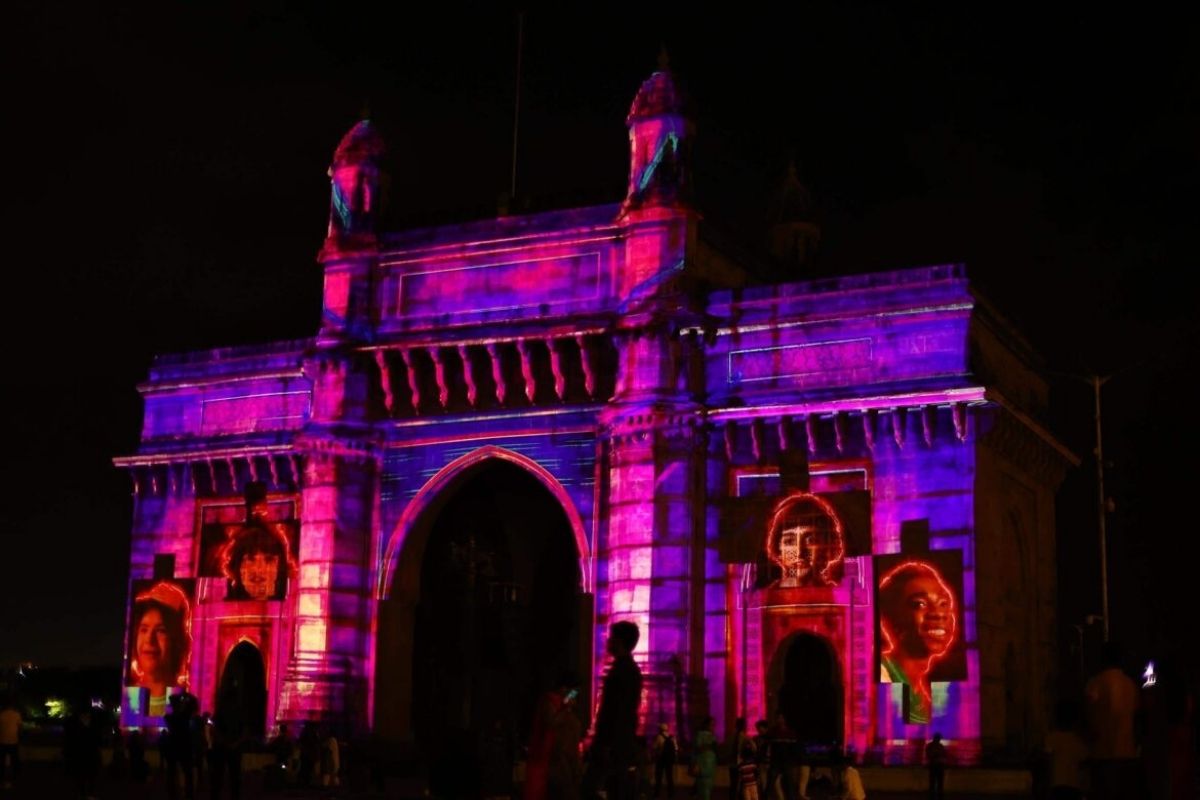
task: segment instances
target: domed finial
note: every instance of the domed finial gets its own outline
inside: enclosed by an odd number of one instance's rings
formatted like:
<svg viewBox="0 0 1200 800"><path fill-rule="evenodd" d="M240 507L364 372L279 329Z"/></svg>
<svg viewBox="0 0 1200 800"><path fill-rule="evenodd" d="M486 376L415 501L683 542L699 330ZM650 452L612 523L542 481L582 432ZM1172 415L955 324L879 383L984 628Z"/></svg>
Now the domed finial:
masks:
<svg viewBox="0 0 1200 800"><path fill-rule="evenodd" d="M811 195L799 178L796 157L791 153L783 178L771 199L768 210L769 234L769 249L780 265L791 271L801 271L809 265L819 244L821 231L814 219Z"/></svg>
<svg viewBox="0 0 1200 800"><path fill-rule="evenodd" d="M667 65L665 45L658 60L660 68L641 84L625 121L629 129L631 162L626 198L622 206L622 216L633 210L646 207L687 206L690 193L690 142L692 127L684 111L684 100Z"/></svg>
<svg viewBox="0 0 1200 800"><path fill-rule="evenodd" d="M367 119L362 119L340 140L328 173L331 180L331 205L328 238L359 237L373 233L378 212L382 162L385 149L382 137Z"/></svg>
<svg viewBox="0 0 1200 800"><path fill-rule="evenodd" d="M660 46L660 50L657 59L658 71L663 72L669 71L669 58L667 48L664 42Z"/></svg>
<svg viewBox="0 0 1200 800"><path fill-rule="evenodd" d="M783 179L779 185L772 200L770 223L775 224L808 221L811 210L811 198L809 192L799 178L795 155L790 155Z"/></svg>

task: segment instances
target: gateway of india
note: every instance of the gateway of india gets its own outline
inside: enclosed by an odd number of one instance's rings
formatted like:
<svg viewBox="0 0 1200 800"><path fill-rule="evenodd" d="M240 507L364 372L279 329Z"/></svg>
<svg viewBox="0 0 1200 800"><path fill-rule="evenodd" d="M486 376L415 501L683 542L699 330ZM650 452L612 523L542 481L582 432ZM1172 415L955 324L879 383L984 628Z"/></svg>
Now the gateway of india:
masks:
<svg viewBox="0 0 1200 800"><path fill-rule="evenodd" d="M131 475L134 497L124 724L153 724L170 695L188 689L206 711L239 690L260 733L311 720L416 753L453 730L484 730L500 722L524 737L538 695L570 673L577 677L589 720L597 705L609 624L631 619L641 631L634 655L645 676L640 722L647 737L664 721L686 738L710 714L719 739L730 737L736 718L784 720L799 738L888 762L912 761L935 730L966 764L1037 740L1047 727L1055 660L1055 492L1075 458L1042 424L1048 393L1028 344L974 291L962 264L782 282L780 264L802 265L819 238L793 179L771 228L772 268L722 244L691 201L690 154L694 131L671 73L664 67L643 82L627 115L631 167L621 203L401 231L377 229L384 143L369 121L356 123L333 153L321 323L310 339L156 356L142 385L145 418L137 452L114 460Z"/></svg>

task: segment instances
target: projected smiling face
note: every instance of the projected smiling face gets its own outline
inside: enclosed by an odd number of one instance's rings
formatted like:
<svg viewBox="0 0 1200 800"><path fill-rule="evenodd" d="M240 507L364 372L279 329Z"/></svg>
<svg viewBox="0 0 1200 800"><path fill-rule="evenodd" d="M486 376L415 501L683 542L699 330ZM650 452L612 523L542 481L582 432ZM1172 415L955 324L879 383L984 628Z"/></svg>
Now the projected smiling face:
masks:
<svg viewBox="0 0 1200 800"><path fill-rule="evenodd" d="M892 609L889 618L900 648L907 653L916 656L941 656L949 649L954 637L956 621L953 596L937 578L928 574L918 574L908 578L901 589L899 608Z"/></svg>

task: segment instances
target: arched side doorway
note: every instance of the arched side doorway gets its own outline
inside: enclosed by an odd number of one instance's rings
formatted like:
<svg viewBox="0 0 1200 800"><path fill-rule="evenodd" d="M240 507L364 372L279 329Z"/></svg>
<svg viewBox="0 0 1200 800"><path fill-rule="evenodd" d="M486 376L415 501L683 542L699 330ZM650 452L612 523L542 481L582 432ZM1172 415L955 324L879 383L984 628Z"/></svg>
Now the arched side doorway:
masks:
<svg viewBox="0 0 1200 800"><path fill-rule="evenodd" d="M840 746L844 741L845 686L838 655L828 639L803 630L790 635L781 642L772 658L767 672L768 710L773 721L781 712L795 738L807 747Z"/></svg>
<svg viewBox="0 0 1200 800"><path fill-rule="evenodd" d="M398 534L404 537L396 548L391 582L379 604L376 651L374 729L387 742L416 744L426 753L455 730L482 730L500 723L517 737L525 737L537 695L567 671L578 676L585 688L590 668L592 621L591 596L583 591L585 579L576 517L540 476L512 458L472 459L448 476L445 471L429 483L437 489L423 499L420 510Z"/></svg>
<svg viewBox="0 0 1200 800"><path fill-rule="evenodd" d="M259 648L249 641L241 641L231 649L225 660L217 692L216 711L218 715L239 714L242 719L250 736L260 738L265 734L267 695L265 662Z"/></svg>

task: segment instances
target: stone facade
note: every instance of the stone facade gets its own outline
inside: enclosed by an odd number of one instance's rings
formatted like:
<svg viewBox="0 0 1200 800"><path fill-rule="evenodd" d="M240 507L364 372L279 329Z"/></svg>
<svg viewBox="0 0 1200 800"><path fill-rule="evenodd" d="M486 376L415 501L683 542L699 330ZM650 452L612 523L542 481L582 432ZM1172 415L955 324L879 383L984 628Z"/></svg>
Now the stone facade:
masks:
<svg viewBox="0 0 1200 800"><path fill-rule="evenodd" d="M138 453L117 459L131 474L136 495L131 573L135 581L194 579L188 684L206 709L215 701L234 648L247 642L262 656L268 729L278 721L327 720L398 743L417 740L432 668L418 643L442 641L429 631L432 558L461 566L470 591L496 612L461 608L464 648L486 641L483 619L513 631L528 623L532 579L516 557L500 572L473 539L442 543L449 508L499 464L520 472L558 517L570 620L552 657L579 669L596 701L607 625L622 618L637 622L642 633L635 655L646 675L645 730L664 720L686 731L709 712L722 730L779 711L787 675L809 674L833 688L829 730L860 752L907 759L936 727L971 761L992 748L1029 743L1047 727L1054 621L1054 495L1071 457L1038 423L1046 398L1027 347L972 290L963 267L955 265L757 286L754 269L711 243L688 195L691 131L668 71L646 81L630 112L631 173L624 203L395 233L376 230L382 141L366 121L347 134L334 157L321 324L311 340L159 357L142 387L146 420ZM931 719L916 722L903 683L880 683L877 555L955 552L955 678L931 682ZM271 502L298 521L298 544L285 596L236 602L223 595L234 576L208 568L203 534L253 481L264 483ZM774 584L764 552L771 508L783 497L808 493L833 500L845 540L827 586ZM471 672L465 703L481 702L488 677ZM509 535L508 553L529 547ZM240 535L226 513L227 537Z"/></svg>

